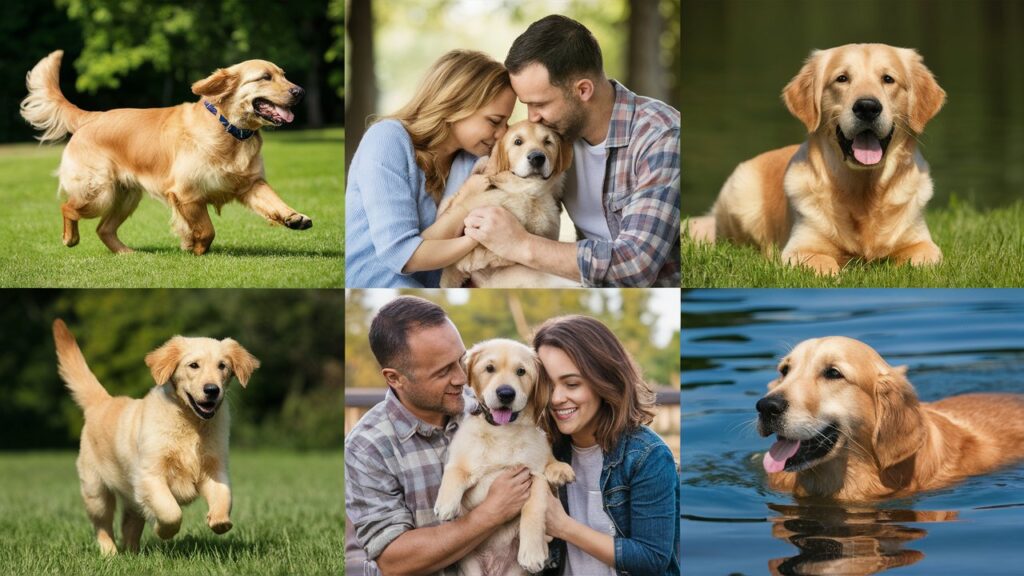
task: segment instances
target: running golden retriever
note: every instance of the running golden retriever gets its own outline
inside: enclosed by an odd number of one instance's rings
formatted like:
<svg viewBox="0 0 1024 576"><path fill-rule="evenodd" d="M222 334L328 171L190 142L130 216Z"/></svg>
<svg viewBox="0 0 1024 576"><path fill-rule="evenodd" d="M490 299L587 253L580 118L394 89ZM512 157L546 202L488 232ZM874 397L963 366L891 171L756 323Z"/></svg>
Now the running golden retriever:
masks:
<svg viewBox="0 0 1024 576"><path fill-rule="evenodd" d="M929 168L917 148L917 137L945 103L945 94L916 51L879 44L853 44L813 52L795 78L784 89L783 98L790 112L805 124L810 135L805 143L767 152L739 165L724 185L709 217L691 220L690 234L699 240L725 239L757 246L766 253L776 244L785 263L810 267L821 274L835 274L850 261L890 258L897 262L918 265L937 264L943 255L932 239L923 217L923 208L934 192Z"/></svg>
<svg viewBox="0 0 1024 576"><path fill-rule="evenodd" d="M514 215L529 233L554 240L558 240L560 221L560 201L565 173L572 164L573 151L572 143L562 138L558 133L542 124L524 120L510 126L486 161L482 159L474 169L474 173L483 173L486 179L470 179L457 193L439 204L438 215L451 211L457 212L462 218L475 208L486 206L502 206ZM461 287L468 278L477 287L516 288L547 288L576 286L576 283L502 259L482 245L442 271L440 287ZM436 237L429 227L421 236L428 239Z"/></svg>
<svg viewBox="0 0 1024 576"><path fill-rule="evenodd" d="M845 500L866 500L903 496L950 485L970 475L986 473L1024 457L1024 396L1011 394L967 394L922 404L905 376L906 368L889 366L874 349L859 341L843 337L827 337L800 342L779 364L779 377L769 384L769 393L757 402L759 432L762 436L777 435L777 440L762 459L770 487L800 496L828 497Z"/></svg>
<svg viewBox="0 0 1024 576"><path fill-rule="evenodd" d="M119 109L102 112L87 112L70 103L61 92L58 80L63 51L55 51L38 63L27 75L28 95L21 104L21 114L35 129L43 131L41 142L57 141L72 132L58 171L60 195L67 197L61 208L63 216L63 243L70 248L79 243L78 220L99 217L98 235L111 252L132 252L117 236L118 227L135 211L144 191L169 206L181 248L199 255L208 251L215 235L207 205L213 205L218 212L224 204L237 200L269 221L293 229L310 229L313 221L286 205L265 180L259 128L291 122L294 116L290 109L300 101L305 91L285 78L283 70L271 62L253 59L218 71L192 85L192 91L203 100L167 108Z"/></svg>
<svg viewBox="0 0 1024 576"><path fill-rule="evenodd" d="M232 502L228 474L229 413L224 398L233 375L244 387L260 362L233 339L187 338L178 335L145 357L157 385L142 399L111 396L91 372L76 341L62 320L56 319L53 325L59 371L85 416L77 465L86 512L93 524L102 555L117 554L113 526L116 498L121 500L123 549L137 553L145 522L155 520L155 532L161 539L169 539L179 531L182 519L181 506L201 496L208 502L207 525L218 535L233 528L229 516Z"/></svg>
<svg viewBox="0 0 1024 576"><path fill-rule="evenodd" d="M505 469L526 466L533 475L530 496L519 517L500 528L460 562L459 571L461 575L518 576L541 571L548 555L545 533L545 515L550 487L573 481L575 477L571 465L555 460L545 434L537 425L547 406L547 395L544 387L538 385L540 362L529 346L511 340L495 339L476 344L465 356L466 372L479 404L473 415L465 419L453 439L434 510L439 520L451 520L478 505L484 500L493 481ZM518 537L518 552L512 545Z"/></svg>

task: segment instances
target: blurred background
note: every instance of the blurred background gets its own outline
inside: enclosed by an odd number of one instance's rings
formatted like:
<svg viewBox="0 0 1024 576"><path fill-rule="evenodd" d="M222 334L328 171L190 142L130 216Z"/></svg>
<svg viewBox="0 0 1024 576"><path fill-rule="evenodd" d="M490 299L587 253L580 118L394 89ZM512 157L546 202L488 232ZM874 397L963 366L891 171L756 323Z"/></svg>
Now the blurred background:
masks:
<svg viewBox="0 0 1024 576"><path fill-rule="evenodd" d="M348 127L347 167L371 115L392 113L412 97L414 90L431 64L447 51L458 48L480 50L503 62L513 40L533 22L554 13L566 15L581 22L594 34L601 46L606 74L639 94L659 99L680 108L680 0L348 0L347 16L348 92L346 96ZM525 108L519 105L513 119L525 118Z"/></svg>
<svg viewBox="0 0 1024 576"><path fill-rule="evenodd" d="M682 141L682 216L706 213L735 165L762 152L805 140L806 128L787 111L781 99L782 88L799 70L810 51L850 43L878 42L917 49L948 95L947 103L919 138L923 155L931 166L936 194L931 206L943 208L957 200L971 203L981 211L1021 200L1024 176L1024 84L1024 3L1013 0L828 0L683 0L681 14L686 45L681 55L685 73L681 87L685 126Z"/></svg>
<svg viewBox="0 0 1024 576"><path fill-rule="evenodd" d="M79 342L90 368L111 394L141 398L155 385L143 357L175 335L234 338L262 362L245 389L234 382L227 398L232 410L232 448L340 449L343 443L341 425L343 374L341 342L342 326L342 292L325 290L220 290L0 290L0 377L7 398L0 405L4 433L0 435L0 450L76 448L83 420L82 411L75 405L57 374L51 325L54 318L63 318Z"/></svg>

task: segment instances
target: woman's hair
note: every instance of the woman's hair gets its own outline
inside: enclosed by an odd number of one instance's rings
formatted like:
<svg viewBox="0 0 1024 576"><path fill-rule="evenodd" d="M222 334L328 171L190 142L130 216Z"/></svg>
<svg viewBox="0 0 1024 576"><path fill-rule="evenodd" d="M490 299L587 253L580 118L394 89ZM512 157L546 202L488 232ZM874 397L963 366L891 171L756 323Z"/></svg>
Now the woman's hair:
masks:
<svg viewBox="0 0 1024 576"><path fill-rule="evenodd" d="M578 315L571 315L548 319L534 334L533 345L535 350L548 346L561 350L572 360L582 377L601 402L596 417L595 437L604 452L609 452L623 434L652 421L654 417L655 393L643 379L640 368L608 327L594 318ZM553 441L561 440L561 436L549 411L545 411L541 425ZM549 391L553 389L553 383L545 370L541 370L539 386Z"/></svg>
<svg viewBox="0 0 1024 576"><path fill-rule="evenodd" d="M503 65L482 52L466 50L452 50L441 57L427 72L412 99L404 106L389 117L400 120L412 138L417 164L426 174L426 190L435 202L439 203L443 194L448 170L438 165L437 149L452 134L452 124L470 116L493 100L506 88L511 88L509 76Z"/></svg>

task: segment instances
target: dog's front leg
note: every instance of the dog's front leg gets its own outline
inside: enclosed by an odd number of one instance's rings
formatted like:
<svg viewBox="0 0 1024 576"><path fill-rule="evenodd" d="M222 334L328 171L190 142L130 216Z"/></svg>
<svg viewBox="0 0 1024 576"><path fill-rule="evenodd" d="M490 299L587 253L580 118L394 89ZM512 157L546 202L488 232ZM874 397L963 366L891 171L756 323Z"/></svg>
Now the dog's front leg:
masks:
<svg viewBox="0 0 1024 576"><path fill-rule="evenodd" d="M542 475L535 474L530 489L530 495L521 512L519 527L519 548L517 560L521 567L532 573L541 572L548 555L548 550L545 539L545 521L548 493L550 489L547 479Z"/></svg>
<svg viewBox="0 0 1024 576"><path fill-rule="evenodd" d="M254 185L251 189L240 196L241 202L255 212L271 222L281 224L291 229L302 230L312 227L311 219L289 207L265 181L261 180Z"/></svg>
<svg viewBox="0 0 1024 576"><path fill-rule="evenodd" d="M148 511L156 520L155 532L163 540L169 539L179 532L182 519L182 513L181 509L166 483L161 480L162 476L155 474L144 480L139 489L140 501Z"/></svg>
<svg viewBox="0 0 1024 576"><path fill-rule="evenodd" d="M207 525L217 534L224 534L233 527L229 517L232 503L229 483L226 472L219 469L215 474L204 479L199 486L200 493L208 504Z"/></svg>
<svg viewBox="0 0 1024 576"><path fill-rule="evenodd" d="M470 474L466 467L453 462L445 468L434 509L435 514L440 521L446 521L454 519L461 510L461 504L464 493L470 486Z"/></svg>

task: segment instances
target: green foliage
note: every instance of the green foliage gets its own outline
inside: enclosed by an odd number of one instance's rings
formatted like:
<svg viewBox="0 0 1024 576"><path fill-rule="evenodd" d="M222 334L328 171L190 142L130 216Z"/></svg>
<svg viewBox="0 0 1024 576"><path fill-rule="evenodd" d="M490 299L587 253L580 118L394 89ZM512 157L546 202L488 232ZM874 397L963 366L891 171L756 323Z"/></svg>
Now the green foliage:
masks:
<svg viewBox="0 0 1024 576"><path fill-rule="evenodd" d="M181 532L170 541L160 541L148 525L143 532L140 554L120 554L112 558L101 557L81 500L73 452L0 454L0 469L5 470L0 485L0 562L5 574L119 576L146 574L176 575L219 574L343 574L343 541L342 452L295 454L231 450L231 465L233 530L218 537L205 524L206 505L200 500L185 508Z"/></svg>
<svg viewBox="0 0 1024 576"><path fill-rule="evenodd" d="M753 248L725 243L710 245L697 244L687 237L682 237L682 286L690 288L727 287L772 287L776 288L819 287L1018 287L1024 275L1024 239L1020 226L1024 219L1024 202L1019 201L1007 207L981 212L954 197L946 209L930 210L926 218L933 238L943 251L944 259L940 265L931 267L898 266L890 262L852 263L836 277L821 277L808 270L780 265L777 252L770 260Z"/></svg>

